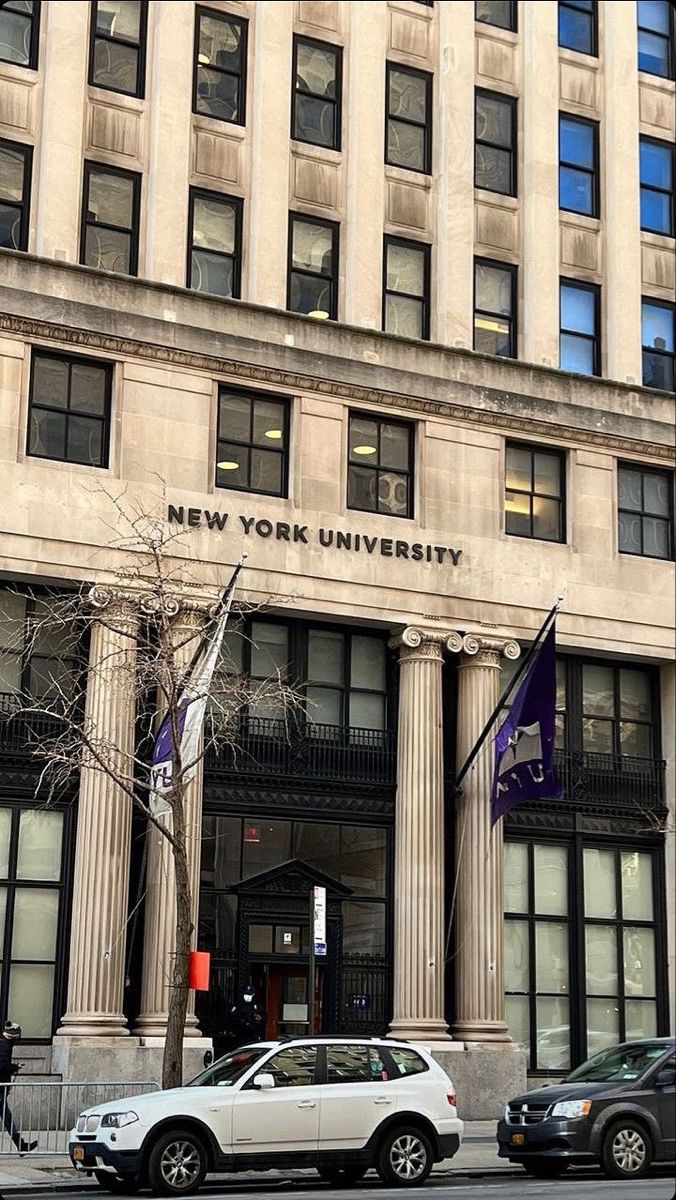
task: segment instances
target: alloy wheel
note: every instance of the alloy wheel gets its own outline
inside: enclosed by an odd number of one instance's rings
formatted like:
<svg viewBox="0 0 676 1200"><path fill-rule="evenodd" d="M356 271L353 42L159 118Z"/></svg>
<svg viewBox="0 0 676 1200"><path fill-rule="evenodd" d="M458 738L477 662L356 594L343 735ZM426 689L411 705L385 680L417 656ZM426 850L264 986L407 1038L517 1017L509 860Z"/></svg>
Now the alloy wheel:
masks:
<svg viewBox="0 0 676 1200"><path fill-rule="evenodd" d="M390 1151L390 1161L394 1172L401 1180L408 1181L414 1180L424 1172L427 1162L427 1155L425 1146L415 1135L407 1134L402 1134L393 1141Z"/></svg>
<svg viewBox="0 0 676 1200"><path fill-rule="evenodd" d="M635 1128L620 1128L614 1136L612 1144L612 1156L619 1169L628 1175L640 1171L645 1162L647 1150L645 1140Z"/></svg>
<svg viewBox="0 0 676 1200"><path fill-rule="evenodd" d="M176 1191L188 1190L198 1176L201 1168L201 1160L199 1150L192 1142L180 1139L169 1143L163 1151L160 1164L160 1169L163 1180L171 1190Z"/></svg>

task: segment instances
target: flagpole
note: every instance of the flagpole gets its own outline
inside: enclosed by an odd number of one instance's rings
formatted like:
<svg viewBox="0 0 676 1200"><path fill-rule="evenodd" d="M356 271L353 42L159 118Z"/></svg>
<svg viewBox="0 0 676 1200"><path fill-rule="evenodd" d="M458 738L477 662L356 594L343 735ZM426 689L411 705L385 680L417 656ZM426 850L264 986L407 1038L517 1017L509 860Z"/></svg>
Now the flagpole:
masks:
<svg viewBox="0 0 676 1200"><path fill-rule="evenodd" d="M202 635L188 665L183 673L185 679L189 679L206 644L213 628L223 609L227 604L234 590L239 575L248 556L244 553L235 567L229 582L226 587L216 606L216 610L203 630Z"/></svg>

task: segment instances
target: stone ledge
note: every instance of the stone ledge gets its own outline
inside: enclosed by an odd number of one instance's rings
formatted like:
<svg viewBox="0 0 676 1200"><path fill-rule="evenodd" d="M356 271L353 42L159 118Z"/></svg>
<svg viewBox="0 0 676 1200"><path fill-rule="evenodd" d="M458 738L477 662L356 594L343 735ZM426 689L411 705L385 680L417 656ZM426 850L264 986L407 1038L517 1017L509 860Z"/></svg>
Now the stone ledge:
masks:
<svg viewBox="0 0 676 1200"><path fill-rule="evenodd" d="M494 1045L456 1042L452 1048L431 1048L432 1056L451 1077L458 1100L458 1115L465 1121L484 1121L497 1120L501 1115L505 1104L513 1097L527 1090L526 1055L512 1044L506 1044L500 1048Z"/></svg>

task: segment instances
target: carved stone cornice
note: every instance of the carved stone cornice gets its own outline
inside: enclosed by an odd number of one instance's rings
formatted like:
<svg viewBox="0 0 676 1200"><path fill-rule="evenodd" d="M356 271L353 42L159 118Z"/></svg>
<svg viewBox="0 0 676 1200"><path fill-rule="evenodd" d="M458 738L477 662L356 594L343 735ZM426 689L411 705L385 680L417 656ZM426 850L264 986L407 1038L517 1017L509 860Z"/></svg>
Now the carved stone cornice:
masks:
<svg viewBox="0 0 676 1200"><path fill-rule="evenodd" d="M409 626L391 638L389 642L390 647L399 650L399 659L400 663L417 660L442 661L444 648L451 653L460 653L463 647L463 640L460 634L454 631L430 630Z"/></svg>
<svg viewBox="0 0 676 1200"><path fill-rule="evenodd" d="M515 660L520 657L521 651L519 644L515 640L490 637L482 634L466 634L462 640L462 652L461 667L484 666L499 668L501 658Z"/></svg>
<svg viewBox="0 0 676 1200"><path fill-rule="evenodd" d="M94 584L87 594L87 601L94 613L109 617L132 619L162 615L172 619L179 619L195 627L204 622L216 612L217 602L206 598L185 597L180 592L168 593L162 600L153 589L145 589L141 586L113 584Z"/></svg>
<svg viewBox="0 0 676 1200"><path fill-rule="evenodd" d="M311 393L362 403L366 406L389 407L456 420L468 426L487 426L499 431L525 432L547 438L555 434L557 444L565 441L624 455L643 455L670 464L674 463L674 449L667 445L597 430L508 414L503 411L484 409L451 401L441 401L324 378L320 376L256 365L220 356L215 356L103 333L0 312L0 331L17 334L31 341L51 342L104 351L119 358L136 357L170 365L177 365L222 376L234 377L248 383L259 383L293 392ZM494 389L497 398L508 397L510 393ZM485 396L492 390L482 386L481 391Z"/></svg>

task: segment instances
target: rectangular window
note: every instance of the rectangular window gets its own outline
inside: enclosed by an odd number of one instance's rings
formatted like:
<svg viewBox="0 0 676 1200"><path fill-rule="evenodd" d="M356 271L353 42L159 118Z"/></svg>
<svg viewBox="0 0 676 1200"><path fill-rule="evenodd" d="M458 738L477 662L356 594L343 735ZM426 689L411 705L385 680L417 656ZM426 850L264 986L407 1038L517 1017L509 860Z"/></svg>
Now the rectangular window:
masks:
<svg viewBox="0 0 676 1200"><path fill-rule="evenodd" d="M242 200L221 194L190 188L188 281L187 286L195 290L223 297L240 298L241 263Z"/></svg>
<svg viewBox="0 0 676 1200"><path fill-rule="evenodd" d="M676 312L674 305L644 297L642 305L643 384L647 386L671 392L676 391L675 368Z"/></svg>
<svg viewBox="0 0 676 1200"><path fill-rule="evenodd" d="M673 78L674 72L674 6L671 0L638 0L637 8L638 30L638 67L641 71L666 78Z"/></svg>
<svg viewBox="0 0 676 1200"><path fill-rule="evenodd" d="M337 291L339 224L291 213L289 228L289 250L287 308L291 311L335 320L337 316Z"/></svg>
<svg viewBox="0 0 676 1200"><path fill-rule="evenodd" d="M78 656L78 634L70 627L66 629L58 614L58 596L56 611L50 596L29 596L3 587L0 591L0 690L2 715L13 710L11 698L16 695L37 699L49 700L51 708L61 697L69 701L72 697L77 676Z"/></svg>
<svg viewBox="0 0 676 1200"><path fill-rule="evenodd" d="M97 360L77 358L35 350L32 354L27 455L105 468L108 464L112 367Z"/></svg>
<svg viewBox="0 0 676 1200"><path fill-rule="evenodd" d="M640 137L640 199L641 229L669 236L674 236L674 148L668 143Z"/></svg>
<svg viewBox="0 0 676 1200"><path fill-rule="evenodd" d="M611 666L598 661L582 663L581 702L582 721L581 728L581 747L586 752L622 758L647 760L653 757L656 742L654 689L651 673L641 668Z"/></svg>
<svg viewBox="0 0 676 1200"><path fill-rule="evenodd" d="M241 125L245 124L247 46L248 21L211 9L207 10L197 7L196 14L193 111L224 121Z"/></svg>
<svg viewBox="0 0 676 1200"><path fill-rule="evenodd" d="M668 560L674 557L673 511L674 472L647 469L637 464L624 463L618 465L619 552Z"/></svg>
<svg viewBox="0 0 676 1200"><path fill-rule="evenodd" d="M385 162L389 164L428 174L432 172L432 74L388 62L386 70L386 135Z"/></svg>
<svg viewBox="0 0 676 1200"><path fill-rule="evenodd" d="M40 5L39 0L6 0L0 10L0 60L37 70Z"/></svg>
<svg viewBox="0 0 676 1200"><path fill-rule="evenodd" d="M264 394L253 395L222 385L219 391L219 404L217 437L216 486L275 496L287 495L289 410L287 400L276 396Z"/></svg>
<svg viewBox="0 0 676 1200"><path fill-rule="evenodd" d="M564 504L565 460L562 452L545 450L536 446L508 443L506 449L505 514L505 533L517 536L560 542L565 540Z"/></svg>
<svg viewBox="0 0 676 1200"><path fill-rule="evenodd" d="M348 484L347 504L348 508L410 518L413 514L413 426L405 422L388 420L357 413L350 413L349 422Z"/></svg>
<svg viewBox="0 0 676 1200"><path fill-rule="evenodd" d="M294 51L291 137L296 140L336 150L341 149L342 49L321 41L294 36Z"/></svg>
<svg viewBox="0 0 676 1200"><path fill-rule="evenodd" d="M492 92L477 91L475 101L475 187L506 195L517 196L516 170L516 99Z"/></svg>
<svg viewBox="0 0 676 1200"><path fill-rule="evenodd" d="M145 90L145 67L147 16L147 4L141 0L93 0L90 33L89 84L108 90L142 98Z"/></svg>
<svg viewBox="0 0 676 1200"><path fill-rule="evenodd" d="M306 697L308 721L315 726L347 727L358 730L382 731L386 729L386 644L382 637L365 634L352 634L333 629L312 629L308 630Z"/></svg>
<svg viewBox="0 0 676 1200"><path fill-rule="evenodd" d="M430 246L386 235L384 244L383 329L387 332L412 338L429 339L429 290Z"/></svg>
<svg viewBox="0 0 676 1200"><path fill-rule="evenodd" d="M80 261L84 264L98 269L135 276L138 270L138 246L141 176L136 173L85 161Z"/></svg>
<svg viewBox="0 0 676 1200"><path fill-rule="evenodd" d="M515 0L476 0L475 7L475 20L480 23L484 23L496 27L515 32L517 28L517 6Z"/></svg>
<svg viewBox="0 0 676 1200"><path fill-rule="evenodd" d="M580 374L600 375L599 288L595 285L561 280L560 289L560 368Z"/></svg>
<svg viewBox="0 0 676 1200"><path fill-rule="evenodd" d="M564 114L559 114L559 205L560 209L594 217L599 217L599 172L598 123Z"/></svg>
<svg viewBox="0 0 676 1200"><path fill-rule="evenodd" d="M26 250L28 245L32 158L32 147L0 139L0 247L18 250Z"/></svg>
<svg viewBox="0 0 676 1200"><path fill-rule="evenodd" d="M597 29L597 7L596 0L560 0L558 7L558 46L596 57L598 40Z"/></svg>
<svg viewBox="0 0 676 1200"><path fill-rule="evenodd" d="M484 259L475 259L474 274L474 349L488 354L516 358L516 267Z"/></svg>

